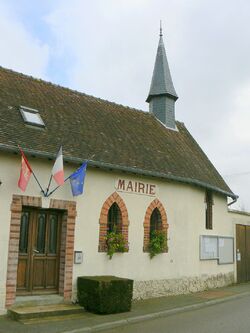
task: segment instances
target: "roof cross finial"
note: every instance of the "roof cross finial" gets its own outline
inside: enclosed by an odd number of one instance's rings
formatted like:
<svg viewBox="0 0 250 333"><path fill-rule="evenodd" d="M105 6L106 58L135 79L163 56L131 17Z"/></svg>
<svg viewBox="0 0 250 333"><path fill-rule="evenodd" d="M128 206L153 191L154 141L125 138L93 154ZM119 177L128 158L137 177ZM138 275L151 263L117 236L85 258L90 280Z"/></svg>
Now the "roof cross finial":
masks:
<svg viewBox="0 0 250 333"><path fill-rule="evenodd" d="M162 31L162 21L160 19L160 37L162 37L163 36Z"/></svg>

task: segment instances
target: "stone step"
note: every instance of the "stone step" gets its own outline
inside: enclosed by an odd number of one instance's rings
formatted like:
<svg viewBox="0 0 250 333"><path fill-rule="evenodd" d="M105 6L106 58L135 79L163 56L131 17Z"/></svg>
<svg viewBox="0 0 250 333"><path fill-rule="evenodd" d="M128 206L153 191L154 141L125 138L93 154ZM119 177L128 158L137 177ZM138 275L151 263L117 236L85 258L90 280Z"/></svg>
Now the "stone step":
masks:
<svg viewBox="0 0 250 333"><path fill-rule="evenodd" d="M48 323L60 321L72 320L79 319L84 319L85 317L85 313L83 310L81 313L75 314L68 314L57 316L42 317L26 319L19 319L18 322L19 322L26 325L31 325Z"/></svg>
<svg viewBox="0 0 250 333"><path fill-rule="evenodd" d="M84 312L84 309L78 305L63 303L65 304L51 304L35 306L15 306L9 309L8 310L8 314L12 319L24 322L25 321L31 319L38 318L42 318L65 316L71 315L80 314Z"/></svg>
<svg viewBox="0 0 250 333"><path fill-rule="evenodd" d="M32 307L33 306L50 305L55 304L61 304L65 303L64 298L61 296L57 294L51 294L49 295L45 295L25 296L17 296L15 302L15 304L11 307L13 308L15 307L28 306ZM70 302L71 301L67 302L70 303Z"/></svg>

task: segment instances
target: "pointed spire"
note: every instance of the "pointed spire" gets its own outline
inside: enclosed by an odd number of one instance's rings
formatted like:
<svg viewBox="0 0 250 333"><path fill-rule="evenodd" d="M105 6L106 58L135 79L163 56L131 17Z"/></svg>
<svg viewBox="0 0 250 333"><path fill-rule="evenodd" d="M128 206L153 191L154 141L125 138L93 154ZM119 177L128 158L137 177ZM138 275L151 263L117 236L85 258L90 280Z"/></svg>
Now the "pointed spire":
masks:
<svg viewBox="0 0 250 333"><path fill-rule="evenodd" d="M161 22L160 25L160 37L157 52L151 84L149 94L147 98L146 102L150 102L150 100L153 96L166 94L171 96L174 100L178 100L178 97L173 84L168 63L164 44L162 36L163 36Z"/></svg>
<svg viewBox="0 0 250 333"><path fill-rule="evenodd" d="M167 59L165 48L163 40L162 27L161 20L160 23L160 36L152 78L150 89L146 102L148 102L150 111L152 113L162 122L167 126L171 128L175 128L175 102L178 98L178 97L173 84Z"/></svg>

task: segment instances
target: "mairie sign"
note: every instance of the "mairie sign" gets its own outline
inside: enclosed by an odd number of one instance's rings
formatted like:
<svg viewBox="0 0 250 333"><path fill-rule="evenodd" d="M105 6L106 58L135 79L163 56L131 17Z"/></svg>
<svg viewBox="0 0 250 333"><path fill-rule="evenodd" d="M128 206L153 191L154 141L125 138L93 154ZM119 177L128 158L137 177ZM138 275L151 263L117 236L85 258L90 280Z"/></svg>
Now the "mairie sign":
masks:
<svg viewBox="0 0 250 333"><path fill-rule="evenodd" d="M115 188L117 191L130 193L139 194L143 195L156 196L158 189L157 185L149 183L141 182L125 179L120 178L115 181Z"/></svg>

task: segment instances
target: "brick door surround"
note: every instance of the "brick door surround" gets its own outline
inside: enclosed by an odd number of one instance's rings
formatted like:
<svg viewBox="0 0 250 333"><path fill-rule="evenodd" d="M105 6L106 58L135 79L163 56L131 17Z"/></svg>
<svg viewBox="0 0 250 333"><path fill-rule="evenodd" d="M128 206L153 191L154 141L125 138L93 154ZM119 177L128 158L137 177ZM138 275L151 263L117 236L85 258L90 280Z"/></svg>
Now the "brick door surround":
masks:
<svg viewBox="0 0 250 333"><path fill-rule="evenodd" d="M76 202L63 200L51 199L49 206L50 209L57 209L63 211L62 220L61 245L60 250L59 286L59 294L63 296L65 300L70 300L72 295L72 279L74 247L74 238L76 214ZM9 239L9 244L6 287L6 301L5 303L7 308L14 304L16 296L17 276L18 259L19 247L20 229L21 215L23 206L27 206L37 208L42 208L42 198L38 197L18 195L13 195L11 206L11 215Z"/></svg>

